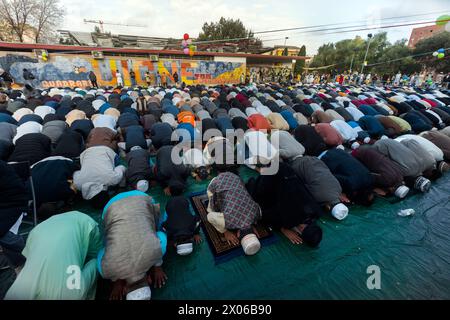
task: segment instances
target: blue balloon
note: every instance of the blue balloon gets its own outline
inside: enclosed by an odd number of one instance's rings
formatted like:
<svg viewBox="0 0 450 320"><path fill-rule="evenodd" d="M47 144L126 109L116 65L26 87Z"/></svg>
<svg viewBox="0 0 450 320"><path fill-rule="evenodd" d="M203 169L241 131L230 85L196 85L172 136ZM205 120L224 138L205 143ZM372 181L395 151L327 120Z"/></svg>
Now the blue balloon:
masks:
<svg viewBox="0 0 450 320"><path fill-rule="evenodd" d="M441 48L436 51L439 53L445 53L445 50L442 48Z"/></svg>

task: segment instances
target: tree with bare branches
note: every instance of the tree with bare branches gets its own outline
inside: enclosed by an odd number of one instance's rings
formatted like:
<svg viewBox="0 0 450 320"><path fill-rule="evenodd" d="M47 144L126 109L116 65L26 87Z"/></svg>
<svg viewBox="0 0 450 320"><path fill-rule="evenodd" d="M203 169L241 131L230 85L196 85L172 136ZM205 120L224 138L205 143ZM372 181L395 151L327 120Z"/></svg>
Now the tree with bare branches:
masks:
<svg viewBox="0 0 450 320"><path fill-rule="evenodd" d="M60 5L59 0L0 0L0 19L2 19L6 29L11 30L13 38L20 42L24 42L26 37L31 38L37 43L47 39L49 35L53 35L57 26L62 20L65 13L64 9Z"/></svg>
<svg viewBox="0 0 450 320"><path fill-rule="evenodd" d="M33 16L34 23L33 24L36 30L35 40L37 44L38 43L54 35L55 30L58 24L61 23L65 12L63 8L59 6L59 0L37 0L37 5L36 10Z"/></svg>
<svg viewBox="0 0 450 320"><path fill-rule="evenodd" d="M20 42L23 42L24 38L25 29L30 25L32 18L33 11L35 10L36 4L34 0L0 0L0 16L9 26Z"/></svg>

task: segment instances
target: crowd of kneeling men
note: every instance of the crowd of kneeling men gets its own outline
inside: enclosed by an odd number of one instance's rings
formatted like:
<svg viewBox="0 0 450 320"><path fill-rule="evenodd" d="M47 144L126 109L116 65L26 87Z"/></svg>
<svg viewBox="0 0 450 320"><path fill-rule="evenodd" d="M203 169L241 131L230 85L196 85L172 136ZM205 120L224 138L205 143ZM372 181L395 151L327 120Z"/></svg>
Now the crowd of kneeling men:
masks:
<svg viewBox="0 0 450 320"><path fill-rule="evenodd" d="M189 176L199 181L212 179L208 186L208 222L232 244L241 246L246 255L256 254L261 247L254 225L259 222L279 231L293 243L317 247L323 238L317 218L329 214L339 220L346 219L351 203L370 206L375 195L405 198L409 192L428 192L432 182L449 169L450 153L450 94L448 90L428 90L394 87L316 85L287 87L276 84L256 85L244 86L189 86L185 88L159 88L52 89L45 91L29 88L0 93L0 248L7 260L0 261L10 267L11 274L8 285L0 293L8 299L91 299L95 297L97 276L114 281L111 298L151 299L150 284L160 288L168 280L162 268L165 251L173 247L179 255L188 255L201 239L199 233L200 220L193 212L186 194ZM27 162L30 168L40 222L29 234L26 245L17 228L27 212L30 186L13 170L13 163ZM72 209L80 198L102 212L100 226L88 215ZM163 209L147 192L159 184L170 199ZM70 266L77 266L81 277L78 290L72 290L67 281ZM240 163L260 173L244 183L239 174Z"/></svg>

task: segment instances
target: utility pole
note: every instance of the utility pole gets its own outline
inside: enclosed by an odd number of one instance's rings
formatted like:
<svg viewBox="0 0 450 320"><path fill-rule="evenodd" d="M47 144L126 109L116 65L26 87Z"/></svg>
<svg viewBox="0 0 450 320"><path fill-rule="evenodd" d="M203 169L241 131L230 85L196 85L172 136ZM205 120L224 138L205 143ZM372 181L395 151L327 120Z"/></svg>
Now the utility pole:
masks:
<svg viewBox="0 0 450 320"><path fill-rule="evenodd" d="M363 61L361 70L361 74L362 74L364 69L366 60L368 53L369 48L371 39L372 38L372 34L370 32L368 35L368 42L365 54Z"/></svg>
<svg viewBox="0 0 450 320"><path fill-rule="evenodd" d="M353 54L352 57L350 67L350 74L352 71L353 62L355 54Z"/></svg>

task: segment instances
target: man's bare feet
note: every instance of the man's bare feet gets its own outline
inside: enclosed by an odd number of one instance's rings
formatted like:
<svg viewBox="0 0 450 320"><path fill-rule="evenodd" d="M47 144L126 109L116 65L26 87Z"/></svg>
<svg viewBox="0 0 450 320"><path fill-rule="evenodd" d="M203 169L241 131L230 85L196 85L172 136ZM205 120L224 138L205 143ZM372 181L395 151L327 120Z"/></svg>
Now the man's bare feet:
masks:
<svg viewBox="0 0 450 320"><path fill-rule="evenodd" d="M156 267L156 265L153 269L153 273L154 287L157 288L162 288L162 286L164 286L167 279L167 275L164 272L162 268L163 267Z"/></svg>
<svg viewBox="0 0 450 320"><path fill-rule="evenodd" d="M376 188L375 187L374 192L381 196L386 196L387 194L385 191L380 188Z"/></svg>
<svg viewBox="0 0 450 320"><path fill-rule="evenodd" d="M228 230L227 229L224 233L225 238L229 244L234 245L239 245L239 240L236 235L232 232Z"/></svg>
<svg viewBox="0 0 450 320"><path fill-rule="evenodd" d="M302 244L303 242L303 241L298 233L292 230L285 228L281 228L281 232L294 244Z"/></svg>
<svg viewBox="0 0 450 320"><path fill-rule="evenodd" d="M122 300L123 298L126 294L126 281L124 280L118 280L114 282L113 283L113 287L111 291L110 298L108 299L113 300Z"/></svg>
<svg viewBox="0 0 450 320"><path fill-rule="evenodd" d="M347 194L342 193L339 197L339 198L341 201L342 202L348 204L351 202L349 198L345 195Z"/></svg>
<svg viewBox="0 0 450 320"><path fill-rule="evenodd" d="M165 189L164 187L164 192L166 196L171 196L171 194L170 187L166 187Z"/></svg>
<svg viewBox="0 0 450 320"><path fill-rule="evenodd" d="M194 241L196 244L200 244L202 241L202 239L200 235L199 234L195 234L194 237Z"/></svg>
<svg viewBox="0 0 450 320"><path fill-rule="evenodd" d="M255 235L259 238L260 238L260 236L255 226L252 226L252 229Z"/></svg>

